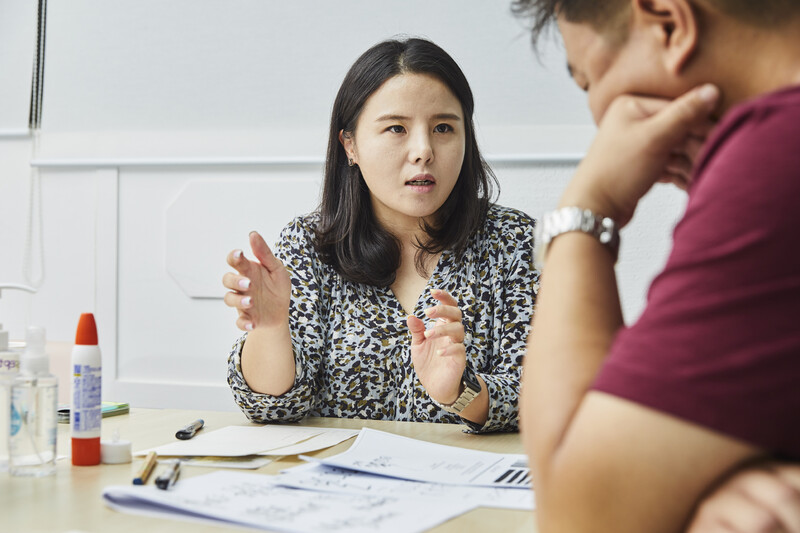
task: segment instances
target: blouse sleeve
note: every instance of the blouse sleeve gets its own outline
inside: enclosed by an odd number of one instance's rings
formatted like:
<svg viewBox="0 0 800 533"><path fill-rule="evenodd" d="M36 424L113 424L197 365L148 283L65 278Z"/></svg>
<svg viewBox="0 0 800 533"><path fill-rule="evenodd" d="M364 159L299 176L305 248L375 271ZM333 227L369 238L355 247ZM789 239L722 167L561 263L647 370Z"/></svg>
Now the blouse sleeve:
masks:
<svg viewBox="0 0 800 533"><path fill-rule="evenodd" d="M500 227L496 236L500 253L497 267L501 270L500 275L501 284L495 294L495 309L494 342L488 348L492 352L485 367L475 371L486 383L489 396L488 418L484 425L468 424L472 432L518 431L519 396L522 362L525 352L538 289L539 273L533 266L534 220L519 211L509 210L500 217Z"/></svg>
<svg viewBox="0 0 800 533"><path fill-rule="evenodd" d="M254 392L247 384L241 371L241 353L248 334L242 335L233 346L228 359L228 381L236 402L250 420L256 422L286 422L297 421L305 417L313 407L317 388L317 376L323 349L326 330L322 327L321 308L323 300L320 287L319 270L321 264L311 242L312 231L306 218L297 218L283 229L274 253L283 262L290 274L292 287L289 324L295 361L295 380L291 389L279 396Z"/></svg>

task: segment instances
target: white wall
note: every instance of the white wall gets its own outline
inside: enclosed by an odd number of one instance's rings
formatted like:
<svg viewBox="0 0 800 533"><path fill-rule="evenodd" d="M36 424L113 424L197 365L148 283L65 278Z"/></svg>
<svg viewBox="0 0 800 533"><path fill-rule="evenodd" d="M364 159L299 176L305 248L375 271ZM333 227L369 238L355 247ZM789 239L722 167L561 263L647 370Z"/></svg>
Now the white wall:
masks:
<svg viewBox="0 0 800 533"><path fill-rule="evenodd" d="M234 408L224 382L226 352L236 336L234 313L221 302L225 253L244 245L250 228L274 236L292 214L308 211L315 205L331 102L348 67L368 46L399 33L428 37L450 51L470 80L476 99L476 122L483 152L495 169L502 187L500 202L537 216L552 207L594 131L581 91L567 78L563 53L557 45L547 48L540 64L532 53L525 29L509 13L507 0L297 1L195 0L50 0L41 143L33 158L30 139L17 135L26 129L33 43L34 2L0 0L0 197L3 207L0 228L0 282L22 282L32 162L42 184L45 281L35 297L6 291L0 297L0 319L18 339L28 324L45 324L52 340L71 341L80 311L96 312L104 354L106 398L146 405ZM682 196L660 187L647 197L632 225L625 229L619 270L625 315L632 320L641 311L648 281L663 262L671 227L646 215L658 211L673 221L683 208Z"/></svg>

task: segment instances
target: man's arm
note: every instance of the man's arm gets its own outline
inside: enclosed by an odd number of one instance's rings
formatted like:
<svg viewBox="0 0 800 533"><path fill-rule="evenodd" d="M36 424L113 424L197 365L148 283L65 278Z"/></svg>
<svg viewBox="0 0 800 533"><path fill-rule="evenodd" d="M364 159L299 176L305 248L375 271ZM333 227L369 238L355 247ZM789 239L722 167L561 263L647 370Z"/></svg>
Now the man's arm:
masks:
<svg viewBox="0 0 800 533"><path fill-rule="evenodd" d="M593 237L580 233L567 233L556 238L550 246L525 366L521 420L526 445L533 462L540 528L543 533L592 531L673 532L683 528L696 502L713 482L745 460L757 455L761 451L728 437L619 398L589 390L622 323L612 255ZM669 104L626 96L613 104L605 116L593 144L564 195L561 206L579 206L613 218L623 225L629 221L639 200L660 177L672 151L710 111L713 103L706 94L695 91Z"/></svg>

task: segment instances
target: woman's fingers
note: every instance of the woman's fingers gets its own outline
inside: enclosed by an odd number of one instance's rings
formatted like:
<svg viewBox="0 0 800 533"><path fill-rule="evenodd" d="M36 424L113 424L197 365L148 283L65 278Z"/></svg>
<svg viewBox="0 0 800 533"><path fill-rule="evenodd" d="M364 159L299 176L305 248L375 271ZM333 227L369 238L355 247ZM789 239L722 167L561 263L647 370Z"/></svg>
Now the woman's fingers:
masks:
<svg viewBox="0 0 800 533"><path fill-rule="evenodd" d="M251 320L246 316L240 315L237 319L236 324L239 329L245 331L252 331L254 326Z"/></svg>
<svg viewBox="0 0 800 533"><path fill-rule="evenodd" d="M242 250L236 249L230 252L227 257L227 263L238 271L240 272L244 269L246 269L249 264L249 260L246 259Z"/></svg>
<svg viewBox="0 0 800 533"><path fill-rule="evenodd" d="M449 344L444 346L443 346L436 351L434 355L437 357L445 357L458 359L466 362L466 350L464 344Z"/></svg>
<svg viewBox="0 0 800 533"><path fill-rule="evenodd" d="M244 292L250 288L251 283L249 278L231 272L227 272L223 277L223 286L228 289L233 291Z"/></svg>
<svg viewBox="0 0 800 533"><path fill-rule="evenodd" d="M232 307L243 310L252 307L252 297L248 295L243 295L233 292L229 292L224 295L224 301L227 306Z"/></svg>
<svg viewBox="0 0 800 533"><path fill-rule="evenodd" d="M425 314L430 318L442 319L447 322L461 322L463 316L461 310L457 307L449 305L439 305L432 307L425 310Z"/></svg>
<svg viewBox="0 0 800 533"><path fill-rule="evenodd" d="M440 289L433 289L430 294L441 304L429 308L425 310L425 315L431 318L443 319L449 322L460 322L463 316L456 299L447 292Z"/></svg>
<svg viewBox="0 0 800 533"><path fill-rule="evenodd" d="M445 291L440 289L432 289L431 292L432 297L444 305L458 307L458 302L452 295Z"/></svg>
<svg viewBox="0 0 800 533"><path fill-rule="evenodd" d="M421 343L425 340L425 325L423 321L412 315L407 316L407 325L412 336L411 345L417 345Z"/></svg>
<svg viewBox="0 0 800 533"><path fill-rule="evenodd" d="M251 231L249 237L251 248L257 260L270 272L283 267L282 263L275 257L263 237L257 231Z"/></svg>
<svg viewBox="0 0 800 533"><path fill-rule="evenodd" d="M454 343L459 344L463 343L465 337L463 324L460 322L445 322L437 321L435 326L426 330L424 334L426 339L430 339L447 337Z"/></svg>

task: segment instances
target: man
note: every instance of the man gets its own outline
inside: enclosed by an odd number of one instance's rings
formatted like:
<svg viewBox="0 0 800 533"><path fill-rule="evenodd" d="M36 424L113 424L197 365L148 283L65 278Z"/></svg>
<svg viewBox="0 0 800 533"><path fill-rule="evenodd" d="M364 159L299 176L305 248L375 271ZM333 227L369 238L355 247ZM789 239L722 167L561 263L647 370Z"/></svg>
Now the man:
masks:
<svg viewBox="0 0 800 533"><path fill-rule="evenodd" d="M685 529L701 499L736 472L754 473L753 462L769 457L800 460L800 249L794 213L800 202L800 2L788 0L753 2L745 0L516 0L514 10L534 17L534 39L554 19L564 41L571 75L586 92L599 133L563 195L557 211L542 218L540 245L546 244L542 286L524 374L521 427L535 473L538 516L541 532L673 532ZM652 284L645 311L635 325L624 327L614 273L619 229L629 222L640 199L657 181L670 181L689 188L687 211L674 232L674 245L664 270ZM783 530L799 527L797 514L786 513Z"/></svg>

